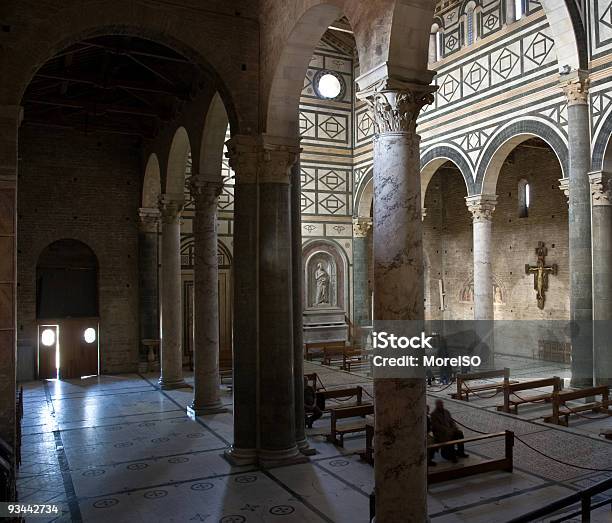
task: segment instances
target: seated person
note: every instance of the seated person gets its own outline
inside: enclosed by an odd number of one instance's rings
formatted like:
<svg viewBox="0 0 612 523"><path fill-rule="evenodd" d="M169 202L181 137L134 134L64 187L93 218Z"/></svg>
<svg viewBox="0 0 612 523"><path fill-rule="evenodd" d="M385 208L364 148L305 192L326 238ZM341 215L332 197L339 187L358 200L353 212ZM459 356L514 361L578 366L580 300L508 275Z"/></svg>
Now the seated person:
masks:
<svg viewBox="0 0 612 523"><path fill-rule="evenodd" d="M316 392L314 388L308 384L306 377L304 380L304 405L305 409L306 425L308 428L312 428L314 421L322 417L323 411L317 403ZM310 416L308 415L310 412Z"/></svg>
<svg viewBox="0 0 612 523"><path fill-rule="evenodd" d="M432 433L431 424L430 412L429 405L427 405L427 446L434 444L434 438ZM428 466L434 466L438 465L432 460L437 450L433 449L432 450L428 449Z"/></svg>
<svg viewBox="0 0 612 523"><path fill-rule="evenodd" d="M458 428L449 411L444 408L444 402L439 398L435 403L436 407L431 415L431 422L432 430L436 443L442 443L448 441L465 438L463 432ZM457 457L463 458L468 457L464 450L464 444L458 443L455 450L455 445L446 446L441 449L441 455L446 459L455 463L457 462Z"/></svg>

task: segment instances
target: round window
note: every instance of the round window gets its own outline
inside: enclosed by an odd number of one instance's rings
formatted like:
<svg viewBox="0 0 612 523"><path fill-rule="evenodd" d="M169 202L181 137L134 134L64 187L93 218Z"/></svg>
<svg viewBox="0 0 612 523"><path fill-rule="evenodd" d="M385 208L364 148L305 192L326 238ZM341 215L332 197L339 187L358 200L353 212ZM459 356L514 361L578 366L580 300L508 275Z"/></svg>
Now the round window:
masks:
<svg viewBox="0 0 612 523"><path fill-rule="evenodd" d="M55 343L56 338L55 331L52 329L46 328L48 329L43 330L42 334L41 335L41 342L44 346L49 347L53 346Z"/></svg>
<svg viewBox="0 0 612 523"><path fill-rule="evenodd" d="M96 341L96 331L95 329L90 327L91 328L87 328L84 332L84 339L86 343L90 344Z"/></svg>
<svg viewBox="0 0 612 523"><path fill-rule="evenodd" d="M339 99L344 93L345 88L343 79L340 75L327 71L322 71L315 77L315 81L314 83L316 92L319 97L327 99Z"/></svg>

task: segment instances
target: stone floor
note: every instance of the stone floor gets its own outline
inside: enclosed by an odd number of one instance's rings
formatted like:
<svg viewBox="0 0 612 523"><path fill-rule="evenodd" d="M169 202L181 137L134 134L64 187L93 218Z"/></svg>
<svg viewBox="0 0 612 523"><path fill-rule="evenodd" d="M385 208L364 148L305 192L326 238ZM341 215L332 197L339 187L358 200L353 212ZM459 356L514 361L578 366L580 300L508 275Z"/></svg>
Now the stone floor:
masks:
<svg viewBox="0 0 612 523"><path fill-rule="evenodd" d="M232 467L221 455L232 439L232 413L207 416L192 422L185 414L185 407L191 400L189 391L158 391L155 376L130 374L69 381L30 382L24 384L23 459L18 486L21 501L60 504L63 514L48 521L161 522L341 522L359 523L368 521L368 496L373 486L373 469L351 453L365 445L362 434L347 439L343 450L324 441L330 421L323 417L308 434L311 445L318 451L309 463L264 471L249 467ZM499 397L478 399L465 403L447 399L448 390L432 386L429 401L441 396L457 420L469 427L490 432L511 429L529 445L563 461L603 471L586 470L557 463L534 452L517 440L515 448L515 473L491 473L429 487L429 512L433 522L499 523L612 476L612 445L596 435L604 425L612 429L612 420L572 420L569 430L541 423L542 407L526 407L519 417L494 412ZM344 372L306 362L306 371L317 371L326 387L359 382L371 393L371 382L364 374ZM534 366L532 362L513 361L513 376L526 377L560 375L568 370ZM494 440L468 446L469 461L500 455L504 442ZM593 522L612 522L609 505L593 513ZM224 386L223 401L231 407L231 390Z"/></svg>

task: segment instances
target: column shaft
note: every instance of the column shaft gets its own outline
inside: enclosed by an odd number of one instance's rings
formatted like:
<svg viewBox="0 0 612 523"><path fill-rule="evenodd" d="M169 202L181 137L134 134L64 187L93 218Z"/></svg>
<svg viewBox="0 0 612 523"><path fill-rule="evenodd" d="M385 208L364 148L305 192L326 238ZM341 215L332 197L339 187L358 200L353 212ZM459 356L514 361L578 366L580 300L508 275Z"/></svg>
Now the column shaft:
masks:
<svg viewBox="0 0 612 523"><path fill-rule="evenodd" d="M362 327L371 326L371 308L369 286L369 262L370 250L372 249L371 234L372 221L370 217L364 218L360 217L353 220L353 311L354 337L362 347L365 346L368 332Z"/></svg>
<svg viewBox="0 0 612 523"><path fill-rule="evenodd" d="M295 409L293 323L292 278L292 264L290 170L297 156L297 151L289 151L282 147L264 145L263 158L260 164L259 183L259 345L259 462L264 465L271 465L297 457Z"/></svg>
<svg viewBox="0 0 612 523"><path fill-rule="evenodd" d="M195 262L194 267L194 398L187 410L192 417L226 411L220 399L219 354L219 307L218 284L217 231L217 199L222 187L221 181L210 181L193 174L189 183L195 202L195 214L193 222Z"/></svg>
<svg viewBox="0 0 612 523"><path fill-rule="evenodd" d="M183 203L170 200L163 200L161 208L162 216L162 237L161 248L162 252L161 269L161 374L159 382L161 389L170 389L186 387L182 373L182 342L181 338L182 324L181 278L180 249L180 214Z"/></svg>
<svg viewBox="0 0 612 523"><path fill-rule="evenodd" d="M573 323L572 334L572 386L591 386L593 379L592 300L591 214L590 206L591 194L588 174L590 163L590 140L588 103L588 80L579 73L577 77L570 80L564 86L568 101L569 169L569 264L570 286L570 319Z"/></svg>

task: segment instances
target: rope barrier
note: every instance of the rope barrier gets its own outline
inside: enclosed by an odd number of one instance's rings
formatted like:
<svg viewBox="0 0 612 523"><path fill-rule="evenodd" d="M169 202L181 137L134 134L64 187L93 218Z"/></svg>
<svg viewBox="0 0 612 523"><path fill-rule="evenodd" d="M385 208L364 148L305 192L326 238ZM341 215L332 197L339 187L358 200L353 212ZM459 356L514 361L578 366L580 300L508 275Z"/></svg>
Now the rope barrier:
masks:
<svg viewBox="0 0 612 523"><path fill-rule="evenodd" d="M579 417L591 420L596 420L605 419L611 416L607 414L605 414L601 416L588 416L576 411L566 404L562 405L566 408L572 413L578 416ZM600 405L599 406L603 407L603 404L600 402L595 402ZM599 408L595 406L594 406L593 408Z"/></svg>
<svg viewBox="0 0 612 523"><path fill-rule="evenodd" d="M464 384L467 392L472 394L481 399L489 399L494 397L500 394L501 390L502 389L498 390L492 394L487 396L483 396L479 394L472 389L465 383Z"/></svg>
<svg viewBox="0 0 612 523"><path fill-rule="evenodd" d="M428 392L432 392L436 393L441 392L449 388L456 383L454 378L451 382L442 388L438 389L429 389Z"/></svg>

